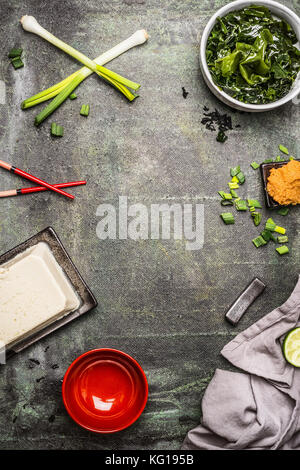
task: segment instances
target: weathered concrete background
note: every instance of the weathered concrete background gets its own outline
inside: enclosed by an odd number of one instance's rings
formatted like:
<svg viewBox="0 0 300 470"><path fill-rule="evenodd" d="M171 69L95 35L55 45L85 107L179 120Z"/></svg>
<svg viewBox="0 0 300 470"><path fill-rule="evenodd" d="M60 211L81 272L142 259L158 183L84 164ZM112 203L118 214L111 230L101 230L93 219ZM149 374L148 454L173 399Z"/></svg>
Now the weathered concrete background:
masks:
<svg viewBox="0 0 300 470"><path fill-rule="evenodd" d="M218 102L203 84L198 65L199 38L208 18L226 1L168 0L84 0L66 1L0 0L0 30L1 58L0 79L6 82L6 104L0 104L1 158L52 182L86 178L89 186L72 191L77 196L74 203L50 193L0 200L0 251L4 252L49 225L57 231L75 263L99 301L98 308L14 358L0 370L0 448L32 449L53 448L79 449L179 449L187 430L199 422L201 396L216 367L229 367L218 352L232 337L286 299L294 286L299 270L300 253L296 209L280 222L289 228L291 256L280 258L271 246L257 251L250 242L257 232L248 215L238 214L236 225L226 227L218 217L221 210L217 190L226 188L229 166L240 164L246 173L247 180L240 194L262 198L259 174L249 167L249 163L277 155L277 145L282 142L299 158L299 106L290 104L279 110L265 115L252 115L233 113ZM61 380L67 367L80 354L95 347L114 347L132 354L143 366L149 379L150 393L148 404L140 420L127 430L116 435L100 437L85 431L72 422L65 411L61 400ZM76 62L41 39L24 32L17 21L24 14L32 14L48 29L92 58L124 39L138 29L146 27L151 37L148 43L127 53L113 62L112 69L141 83L140 98L132 105L96 77L91 77L80 86L77 101L69 101L56 112L55 121L65 126L65 137L59 141L49 138L49 120L38 131L33 125L36 108L23 113L19 108L22 100L60 80L78 68ZM117 202L118 195L128 195L129 201L146 204L177 201L205 203L205 244L201 251L187 252L183 243L171 241L99 241L96 235L96 208L102 202ZM269 285L264 294L249 310L236 329L224 322L224 313L236 296L255 275L261 278ZM215 136L200 124L204 105L231 113L235 128L224 145L216 143ZM23 45L25 67L15 72L7 60L7 52L15 45ZM1 170L1 189L24 186L24 181ZM78 116L81 103L89 103L92 109L88 120ZM300 14L300 1L283 1ZM182 97L182 85L189 93L187 100ZM41 363L37 366L29 359L36 359Z"/></svg>

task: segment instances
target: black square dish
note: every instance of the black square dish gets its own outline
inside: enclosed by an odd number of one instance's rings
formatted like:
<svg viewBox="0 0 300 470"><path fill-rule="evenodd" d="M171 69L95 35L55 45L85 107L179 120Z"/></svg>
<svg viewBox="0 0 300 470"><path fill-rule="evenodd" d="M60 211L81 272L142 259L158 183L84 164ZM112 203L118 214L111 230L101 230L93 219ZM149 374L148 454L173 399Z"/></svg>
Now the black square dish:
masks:
<svg viewBox="0 0 300 470"><path fill-rule="evenodd" d="M80 300L80 304L77 310L71 312L59 319L54 319L51 323L44 326L30 334L16 343L7 346L6 353L7 358L19 352L68 323L97 306L97 301L70 258L58 236L52 227L48 227L34 236L7 252L0 256L0 266L8 262L16 256L23 252L27 249L36 245L41 242L46 243L51 250L53 255L72 285Z"/></svg>
<svg viewBox="0 0 300 470"><path fill-rule="evenodd" d="M276 162L267 163L264 163L260 165L260 169L264 191L265 201L266 206L271 209L276 209L284 207L288 207L279 204L268 194L267 187L268 178L270 174L271 169L274 168L279 168L287 164L290 160L286 161ZM299 158L295 160L300 161Z"/></svg>

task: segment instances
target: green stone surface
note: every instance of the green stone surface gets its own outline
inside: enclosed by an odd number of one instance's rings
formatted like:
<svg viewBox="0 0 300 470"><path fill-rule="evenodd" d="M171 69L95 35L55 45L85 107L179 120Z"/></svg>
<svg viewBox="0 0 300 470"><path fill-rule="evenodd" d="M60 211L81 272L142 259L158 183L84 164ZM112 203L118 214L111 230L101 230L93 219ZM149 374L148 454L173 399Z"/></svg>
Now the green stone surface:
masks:
<svg viewBox="0 0 300 470"><path fill-rule="evenodd" d="M215 369L231 367L219 354L223 346L237 334L284 301L291 292L298 276L300 264L297 208L292 209L284 222L289 238L290 255L279 257L273 243L256 250L251 241L259 233L248 213L235 213L236 225L225 226L219 215L222 211L218 190L228 190L229 168L240 164L247 180L239 192L239 197L263 199L260 175L252 170L249 163L276 156L279 143L287 146L292 156L300 157L299 144L300 104L289 103L279 110L262 114L239 114L222 105L208 90L201 77L198 58L200 37L207 20L226 1L198 0L85 0L40 2L34 1L1 0L0 11L0 79L6 84L6 104L0 104L0 127L1 159L54 183L87 178L88 186L71 190L76 197L74 202L49 192L33 195L0 200L0 253L4 252L50 225L57 231L71 257L98 300L99 307L12 358L0 371L0 449L179 449L187 431L198 423L201 415L201 397ZM128 429L115 435L99 436L83 430L73 422L64 409L61 396L61 381L68 366L81 352L100 347L114 347L133 355L144 368L149 382L149 399L142 417ZM38 129L33 125L34 117L42 107L21 111L20 105L23 100L55 83L78 69L76 61L35 35L23 31L18 19L25 13L35 16L44 27L92 58L144 27L151 34L148 42L116 59L109 65L113 70L142 84L139 98L131 104L96 76L89 77L77 90L77 101L68 100L55 114L55 122L64 126L64 138L51 139L48 120ZM205 203L205 241L202 251L186 251L184 242L171 240L98 240L96 233L98 205L105 202L116 203L119 195L126 195L132 203ZM235 329L224 321L225 311L255 275L268 284L265 292L250 308ZM209 132L201 123L204 106L231 114L234 128L224 144L216 142L216 132ZM15 71L6 56L12 47L23 47L24 68ZM1 189L23 187L28 183L0 169ZM79 116L80 106L86 102L92 105L88 120ZM300 14L300 1L281 1ZM263 220L272 215L263 208ZM182 86L189 94L185 100L182 95Z"/></svg>

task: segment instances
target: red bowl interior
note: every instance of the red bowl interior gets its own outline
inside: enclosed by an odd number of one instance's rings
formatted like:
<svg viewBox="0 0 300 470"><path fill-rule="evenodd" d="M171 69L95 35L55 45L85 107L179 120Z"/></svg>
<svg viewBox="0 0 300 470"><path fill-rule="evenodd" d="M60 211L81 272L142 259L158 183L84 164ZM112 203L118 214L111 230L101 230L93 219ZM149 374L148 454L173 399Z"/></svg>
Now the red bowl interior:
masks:
<svg viewBox="0 0 300 470"><path fill-rule="evenodd" d="M148 385L146 376L140 365L130 356L123 352L112 349L96 349L88 352L78 357L69 367L64 378L62 390L64 404L70 416L81 426L89 430L100 433L111 433L119 431L133 424L141 414L145 407L148 396Z"/></svg>

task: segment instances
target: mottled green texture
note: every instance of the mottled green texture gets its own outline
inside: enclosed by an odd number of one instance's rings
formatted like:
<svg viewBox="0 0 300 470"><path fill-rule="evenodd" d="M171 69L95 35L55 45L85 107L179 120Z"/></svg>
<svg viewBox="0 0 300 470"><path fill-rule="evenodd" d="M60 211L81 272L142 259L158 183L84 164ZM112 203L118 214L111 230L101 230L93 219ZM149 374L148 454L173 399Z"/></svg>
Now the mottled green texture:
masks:
<svg viewBox="0 0 300 470"><path fill-rule="evenodd" d="M0 140L2 158L51 182L87 178L88 185L71 191L77 196L74 202L49 193L0 200L0 251L4 252L50 224L57 231L78 268L98 299L98 308L12 359L0 372L0 447L25 449L42 448L88 449L179 449L187 430L199 423L201 396L216 367L229 367L219 354L222 347L237 333L283 302L291 292L299 271L300 255L296 207L290 211L285 223L289 237L290 255L279 257L272 244L257 251L251 241L259 232L248 213L238 213L235 225L225 226L219 215L222 211L218 190L226 190L230 166L239 165L245 171L246 180L238 196L263 198L259 174L249 167L250 162L276 156L279 143L287 145L292 155L299 156L299 106L289 104L277 111L262 115L232 113L234 129L224 144L216 143L216 134L206 130L201 124L203 105L228 112L209 92L200 75L198 59L200 35L208 19L225 1L197 0L144 0L32 1L2 0L0 22L1 58L0 78L6 82L7 105L0 105ZM118 348L132 354L144 368L149 380L150 392L148 404L140 420L129 429L116 435L99 437L81 429L68 417L61 400L61 380L68 365L81 353L92 348L107 346ZM38 108L20 111L22 100L62 79L79 68L76 62L41 39L24 32L17 21L25 13L35 15L40 23L61 38L92 58L111 47L140 28L147 28L151 37L148 43L114 60L112 69L141 83L140 97L131 105L97 77L90 77L77 89L77 101L68 100L55 114L55 122L65 125L64 139L53 139L49 134L49 120L36 129L33 124ZM96 235L96 208L102 202L117 202L118 195L128 195L131 203L189 202L205 204L205 242L202 250L189 253L180 241L99 241ZM225 311L254 276L261 278L269 286L235 328L224 322ZM25 67L15 72L7 59L7 53L16 44L22 45ZM1 189L23 186L24 181L1 170ZM80 118L79 110L82 103L91 103L93 108L88 120ZM283 1L288 6L300 13L299 1ZM40 364L30 368L30 358L38 359ZM185 100L182 96L182 85L190 93ZM263 208L264 221L269 216Z"/></svg>

